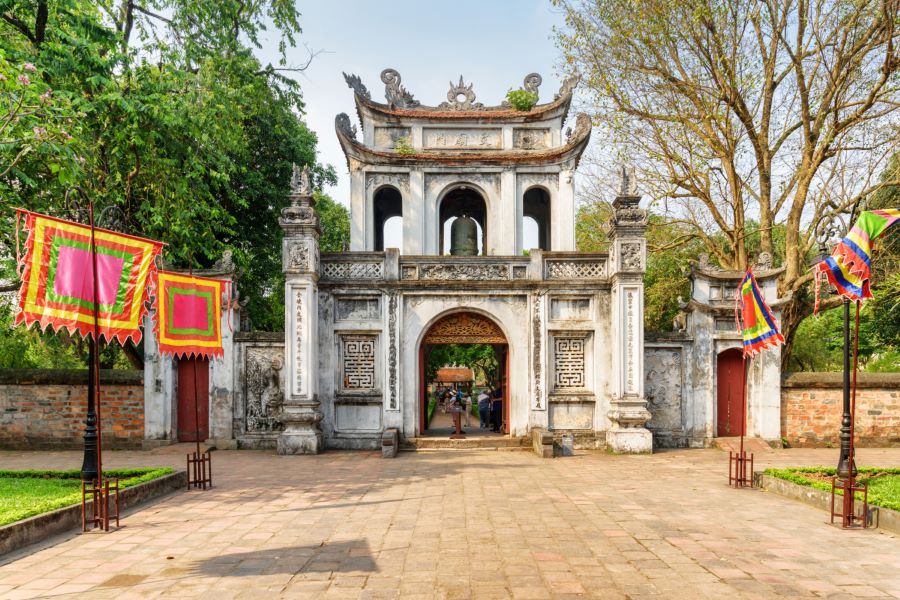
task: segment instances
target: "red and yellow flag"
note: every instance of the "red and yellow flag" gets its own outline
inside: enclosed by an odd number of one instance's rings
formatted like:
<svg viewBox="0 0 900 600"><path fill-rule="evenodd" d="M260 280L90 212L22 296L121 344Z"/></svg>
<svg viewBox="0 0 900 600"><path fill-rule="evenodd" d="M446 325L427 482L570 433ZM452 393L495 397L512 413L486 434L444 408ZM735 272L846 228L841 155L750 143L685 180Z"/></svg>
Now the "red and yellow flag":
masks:
<svg viewBox="0 0 900 600"><path fill-rule="evenodd" d="M29 326L37 322L43 330L50 325L56 332L62 328L85 337L93 336L94 327L94 264L91 251L91 228L85 225L19 209L16 219L25 216L25 228L28 233L24 256L20 260L23 267L19 297L19 309L14 322ZM116 340L123 344L129 337L137 344L142 336L140 328L142 317L146 314L147 282L155 268L154 260L162 248L162 243L95 227L94 233L96 254L98 318L99 336L108 341Z"/></svg>
<svg viewBox="0 0 900 600"><path fill-rule="evenodd" d="M160 352L178 357L185 356L211 357L223 355L221 323L222 297L230 283L225 280L161 271L157 272L156 293L156 328Z"/></svg>

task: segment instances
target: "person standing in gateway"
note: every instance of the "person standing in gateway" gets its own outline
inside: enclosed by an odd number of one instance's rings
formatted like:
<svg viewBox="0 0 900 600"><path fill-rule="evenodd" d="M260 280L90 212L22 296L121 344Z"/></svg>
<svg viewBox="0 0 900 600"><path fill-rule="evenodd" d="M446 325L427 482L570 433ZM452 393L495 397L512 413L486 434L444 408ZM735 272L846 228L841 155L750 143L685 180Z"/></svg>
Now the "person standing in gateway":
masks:
<svg viewBox="0 0 900 600"><path fill-rule="evenodd" d="M477 404L479 412L480 428L484 429L488 428L490 421L490 396L488 392L489 388L482 391L477 398Z"/></svg>
<svg viewBox="0 0 900 600"><path fill-rule="evenodd" d="M502 432L503 428L502 406L503 402L503 394L502 387L499 387L493 391L493 397L491 409L492 431L495 432Z"/></svg>

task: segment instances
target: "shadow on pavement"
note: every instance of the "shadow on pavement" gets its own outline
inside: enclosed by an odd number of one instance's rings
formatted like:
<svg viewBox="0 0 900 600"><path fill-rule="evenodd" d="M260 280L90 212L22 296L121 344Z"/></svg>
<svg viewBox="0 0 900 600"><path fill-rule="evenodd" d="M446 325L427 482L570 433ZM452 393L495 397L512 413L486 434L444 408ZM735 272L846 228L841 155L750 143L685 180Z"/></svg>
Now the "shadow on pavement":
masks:
<svg viewBox="0 0 900 600"><path fill-rule="evenodd" d="M379 570L372 557L368 542L364 540L351 540L351 541L302 546L276 548L257 551L222 555L199 561L193 567L199 574L223 577L238 577L285 573L316 572L375 572Z"/></svg>

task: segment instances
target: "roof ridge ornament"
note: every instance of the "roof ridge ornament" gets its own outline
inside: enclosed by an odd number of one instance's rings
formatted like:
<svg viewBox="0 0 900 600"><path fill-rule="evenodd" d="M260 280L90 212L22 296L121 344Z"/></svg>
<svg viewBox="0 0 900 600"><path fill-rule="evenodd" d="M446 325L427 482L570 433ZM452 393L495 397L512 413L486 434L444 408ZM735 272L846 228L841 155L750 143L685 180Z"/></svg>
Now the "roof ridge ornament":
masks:
<svg viewBox="0 0 900 600"><path fill-rule="evenodd" d="M573 73L562 82L559 92L556 94L554 99L558 99L564 96L571 95L580 80L580 75Z"/></svg>
<svg viewBox="0 0 900 600"><path fill-rule="evenodd" d="M389 106L392 108L398 108L407 109L420 107L421 103L414 98L412 94L401 85L401 77L398 71L391 68L382 70L380 77L382 82L385 83L385 96Z"/></svg>
<svg viewBox="0 0 900 600"><path fill-rule="evenodd" d="M356 126L352 124L349 116L345 113L339 113L335 118L335 125L337 129L347 137L354 140L356 139L357 130Z"/></svg>
<svg viewBox="0 0 900 600"><path fill-rule="evenodd" d="M466 85L462 75L460 75L459 83L455 84L451 81L449 90L447 94L448 102L441 103L437 108L441 110L465 111L470 110L479 110L484 108L483 103L475 103L476 95L473 89L473 83Z"/></svg>
<svg viewBox="0 0 900 600"><path fill-rule="evenodd" d="M343 75L348 87L352 88L357 95L365 98L371 101L371 94L363 83L358 75L342 72Z"/></svg>
<svg viewBox="0 0 900 600"><path fill-rule="evenodd" d="M537 94L540 93L538 89L542 83L542 76L538 73L530 73L524 78L523 85L523 90Z"/></svg>

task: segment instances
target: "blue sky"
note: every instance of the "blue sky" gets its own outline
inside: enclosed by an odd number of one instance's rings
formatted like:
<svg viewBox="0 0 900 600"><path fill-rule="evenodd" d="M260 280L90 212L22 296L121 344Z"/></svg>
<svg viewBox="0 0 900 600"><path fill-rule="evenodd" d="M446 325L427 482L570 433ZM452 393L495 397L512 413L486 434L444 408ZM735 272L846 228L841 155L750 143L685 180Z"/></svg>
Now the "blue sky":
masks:
<svg viewBox="0 0 900 600"><path fill-rule="evenodd" d="M467 84L473 82L478 101L490 105L499 104L508 89L520 87L525 74L536 71L542 75L541 102L551 99L560 86L557 71L559 52L552 39L553 27L563 24L562 14L546 0L453 0L440 2L401 0L386 2L355 0L298 1L303 33L299 41L321 52L304 73L297 75L306 101L306 122L319 136L320 162L333 164L338 174L338 185L325 191L338 201L346 205L350 197L346 164L334 133L334 116L345 111L356 121L352 92L343 81L342 71L359 75L377 101L383 101L384 87L378 76L384 68L391 67L400 72L403 84L421 103L434 105L444 101L451 80L455 83L462 74ZM258 53L263 61L277 61L277 45L272 41ZM303 47L290 51L288 63L302 64L307 57Z"/></svg>

